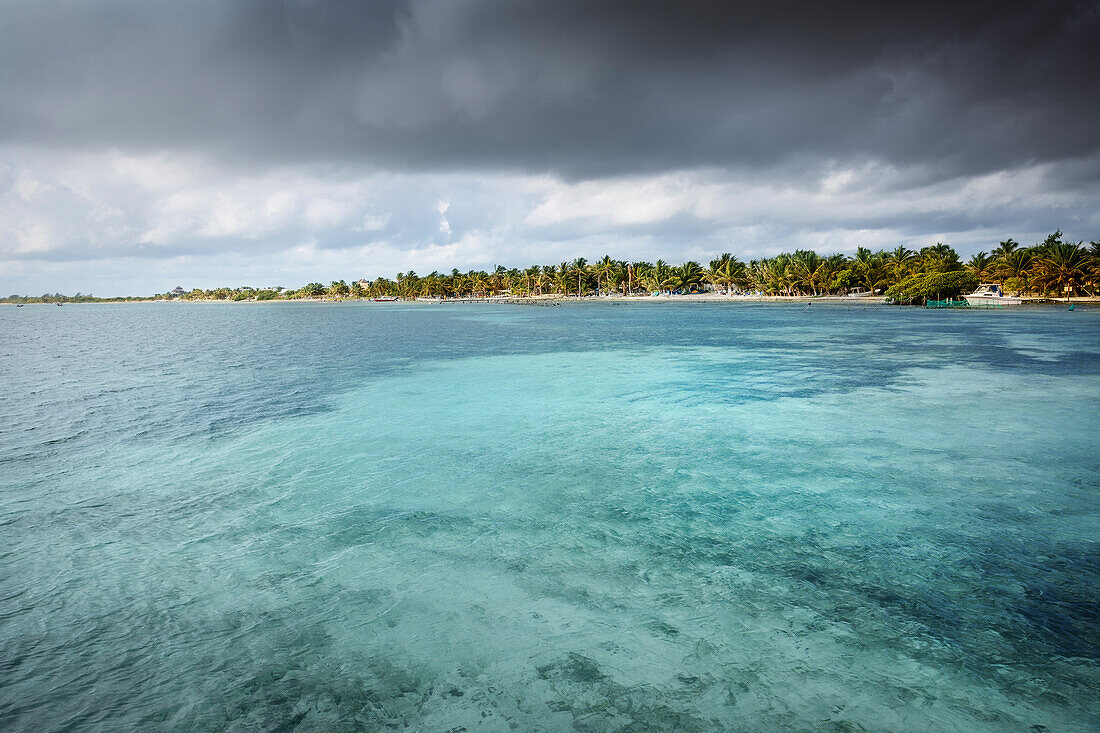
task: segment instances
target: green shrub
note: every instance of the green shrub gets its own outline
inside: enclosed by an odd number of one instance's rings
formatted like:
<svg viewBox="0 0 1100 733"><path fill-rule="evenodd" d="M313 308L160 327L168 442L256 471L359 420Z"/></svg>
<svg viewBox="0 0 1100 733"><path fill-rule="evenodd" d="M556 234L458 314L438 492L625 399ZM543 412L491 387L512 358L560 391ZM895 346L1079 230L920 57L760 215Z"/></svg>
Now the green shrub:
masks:
<svg viewBox="0 0 1100 733"><path fill-rule="evenodd" d="M854 287L856 283L856 277L851 269L844 269L837 273L831 283L831 289L836 290L845 290Z"/></svg>
<svg viewBox="0 0 1100 733"><path fill-rule="evenodd" d="M927 300L934 299L939 300L956 298L975 289L979 283L978 277L969 270L956 270L958 271L922 273L909 276L888 289L885 294L887 298L892 298L898 302L922 304Z"/></svg>

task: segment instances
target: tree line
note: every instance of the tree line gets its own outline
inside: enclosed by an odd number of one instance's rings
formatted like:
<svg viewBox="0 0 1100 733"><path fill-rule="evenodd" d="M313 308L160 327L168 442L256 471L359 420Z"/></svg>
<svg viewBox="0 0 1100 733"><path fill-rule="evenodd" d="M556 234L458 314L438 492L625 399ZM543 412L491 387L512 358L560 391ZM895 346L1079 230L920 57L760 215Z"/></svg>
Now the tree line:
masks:
<svg viewBox="0 0 1100 733"><path fill-rule="evenodd" d="M315 282L296 289L255 289L251 287L196 289L178 296L158 294L159 299L178 297L187 300L270 300L316 298L419 298L489 297L504 294L516 297L698 293L711 290L721 293L799 296L843 295L858 289L879 293L901 303L923 303L925 299L955 297L972 291L979 282L998 282L1008 292L1034 296L1063 296L1096 295L1100 287L1100 242L1065 242L1058 230L1043 241L1026 247L1011 239L1003 240L989 252L979 252L964 263L953 248L940 242L914 251L903 246L875 252L861 246L852 257L842 254L821 255L809 249L746 261L726 252L704 266L694 260L675 265L661 260L654 262L617 260L606 255L593 263L581 258L552 265L535 265L525 268L437 272L422 276L412 271L372 280ZM13 296L2 300L20 302L102 300L78 294L75 298L57 295L28 298Z"/></svg>
<svg viewBox="0 0 1100 733"><path fill-rule="evenodd" d="M148 300L149 296L101 297L96 297L91 294L85 294L78 292L74 295L66 295L59 293L48 293L38 296L12 294L6 297L0 298L0 303L32 304L37 303L87 303L110 302L127 302Z"/></svg>
<svg viewBox="0 0 1100 733"><path fill-rule="evenodd" d="M1065 242L1058 230L1039 243L1025 248L1011 238L1000 242L991 252L979 252L964 263L952 247L939 243L914 251L902 246L889 251L858 248L853 257L841 254L821 255L808 249L745 262L726 252L705 265L691 260L675 266L660 259L653 263L617 260L607 256L590 263L584 257L554 265L535 265L525 268L439 272L421 276L412 271L397 274L396 278L379 277L371 281L312 283L283 295L289 298L427 297L432 298L551 295L560 296L657 293L668 294L714 291L737 294L804 296L841 295L860 289L887 295L900 302L920 302L929 297L954 297L973 290L981 282L998 282L1009 292L1038 296L1096 295L1100 281L1100 242Z"/></svg>

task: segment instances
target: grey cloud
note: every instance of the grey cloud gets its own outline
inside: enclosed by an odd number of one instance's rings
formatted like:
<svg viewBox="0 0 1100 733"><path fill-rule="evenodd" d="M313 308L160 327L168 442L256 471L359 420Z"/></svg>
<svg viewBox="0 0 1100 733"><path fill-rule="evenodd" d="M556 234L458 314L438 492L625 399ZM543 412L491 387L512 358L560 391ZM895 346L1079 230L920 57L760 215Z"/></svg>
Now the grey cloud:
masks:
<svg viewBox="0 0 1100 733"><path fill-rule="evenodd" d="M79 290L148 293L150 277L210 285L237 279L292 284L353 274L550 261L597 254L672 259L730 250L747 257L807 245L820 251L947 241L968 254L1010 235L1027 243L1060 226L1071 239L1095 239L1100 222L1100 6L1095 2L841 3L552 0L0 0L0 285L8 291ZM435 201L450 200L443 232Z"/></svg>
<svg viewBox="0 0 1100 733"><path fill-rule="evenodd" d="M698 167L775 167L799 159L811 165L837 160L876 160L919 168L931 180L1096 154L1100 148L1100 9L1095 2L942 3L626 2L480 0L473 2L353 2L349 0L246 0L215 2L26 0L7 2L0 12L0 143L197 153L245 165L323 162L406 170L470 169L545 172L573 179Z"/></svg>

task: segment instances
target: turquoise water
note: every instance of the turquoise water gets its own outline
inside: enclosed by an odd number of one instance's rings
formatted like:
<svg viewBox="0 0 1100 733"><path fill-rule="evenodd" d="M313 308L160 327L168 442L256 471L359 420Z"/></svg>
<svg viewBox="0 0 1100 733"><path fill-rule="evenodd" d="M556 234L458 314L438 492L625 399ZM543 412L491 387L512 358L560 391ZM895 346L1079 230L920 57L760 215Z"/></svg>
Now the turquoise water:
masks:
<svg viewBox="0 0 1100 733"><path fill-rule="evenodd" d="M1011 312L952 312L858 306L650 304L532 307L410 304L130 305L0 308L0 728L7 730L776 730L1086 731L1100 726L1100 309L1022 309Z"/></svg>

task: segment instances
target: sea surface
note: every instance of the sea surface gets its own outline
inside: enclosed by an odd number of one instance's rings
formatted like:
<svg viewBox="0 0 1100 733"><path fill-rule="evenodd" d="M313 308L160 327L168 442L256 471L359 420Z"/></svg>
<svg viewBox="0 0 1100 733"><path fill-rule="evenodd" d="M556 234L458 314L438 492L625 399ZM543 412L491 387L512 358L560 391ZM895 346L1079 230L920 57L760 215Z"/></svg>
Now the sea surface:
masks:
<svg viewBox="0 0 1100 733"><path fill-rule="evenodd" d="M1054 307L957 313L859 304L570 304L559 306L352 304L151 304L0 307L0 729L16 731L216 730L255 731L423 730L428 731L1087 731L1100 729L1100 309Z"/></svg>

